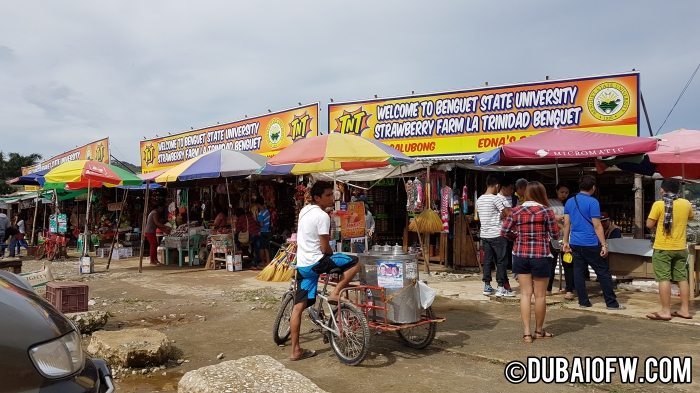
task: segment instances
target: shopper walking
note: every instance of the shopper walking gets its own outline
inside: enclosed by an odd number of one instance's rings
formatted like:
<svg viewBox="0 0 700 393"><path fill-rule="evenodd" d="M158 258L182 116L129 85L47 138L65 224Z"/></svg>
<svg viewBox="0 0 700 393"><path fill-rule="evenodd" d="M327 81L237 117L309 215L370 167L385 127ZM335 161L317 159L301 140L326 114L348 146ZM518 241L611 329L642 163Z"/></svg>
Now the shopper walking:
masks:
<svg viewBox="0 0 700 393"><path fill-rule="evenodd" d="M654 251L652 261L656 280L659 284L659 294L661 306L660 311L647 314L647 318L657 320L669 320L673 317L692 319L689 308L690 292L688 277L686 231L688 221L694 217L693 210L689 201L679 197L680 181L673 179L665 179L660 186L660 192L662 200L654 203L647 219L646 226L650 229L657 228L653 247ZM671 282L676 282L680 288L681 305L680 310L671 312L670 308L671 294Z"/></svg>
<svg viewBox="0 0 700 393"><path fill-rule="evenodd" d="M619 304L614 291L612 277L605 259L608 253L608 246L604 236L603 229L600 219L601 215L599 202L593 196L596 190L596 179L590 175L584 175L579 182L580 192L566 202L564 213L564 229L563 252L572 252L574 268L574 283L580 307L585 308L592 307L585 284L585 272L589 266L594 270L602 290L607 308L613 310L618 310L626 308Z"/></svg>
<svg viewBox="0 0 700 393"><path fill-rule="evenodd" d="M521 290L520 306L523 325L523 340L529 343L535 338L550 338L554 335L544 330L543 326L546 313L546 288L550 273L550 260L552 256L550 249L550 240L558 238L559 232L554 213L549 207L545 188L541 183L534 181L527 185L523 204L515 208L512 214L505 219L502 228L502 235L514 241L513 254L513 272L517 274ZM531 299L534 292L535 299L535 324L534 337L531 329Z"/></svg>

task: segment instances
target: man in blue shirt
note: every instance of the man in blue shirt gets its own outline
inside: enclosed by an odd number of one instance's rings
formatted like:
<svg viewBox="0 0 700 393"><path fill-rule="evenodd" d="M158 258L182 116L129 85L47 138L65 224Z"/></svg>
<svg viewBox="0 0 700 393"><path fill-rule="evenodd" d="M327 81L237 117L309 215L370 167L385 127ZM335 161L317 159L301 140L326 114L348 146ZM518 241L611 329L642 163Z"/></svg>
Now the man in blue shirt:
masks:
<svg viewBox="0 0 700 393"><path fill-rule="evenodd" d="M603 293L607 308L613 310L618 310L626 308L619 304L614 293L612 278L608 265L605 259L608 253L608 247L600 219L601 215L599 202L592 196L596 190L596 178L590 175L586 175L581 178L579 185L580 192L566 202L564 210L564 228L563 251L572 253L574 269L574 286L578 296L579 306L583 308L587 308L592 306L588 297L585 282L585 272L590 265L595 272Z"/></svg>
<svg viewBox="0 0 700 393"><path fill-rule="evenodd" d="M263 267L270 263L269 246L271 235L271 216L270 212L262 198L257 198L258 211L257 220L260 227L260 234L258 247L259 253L258 258L262 261Z"/></svg>

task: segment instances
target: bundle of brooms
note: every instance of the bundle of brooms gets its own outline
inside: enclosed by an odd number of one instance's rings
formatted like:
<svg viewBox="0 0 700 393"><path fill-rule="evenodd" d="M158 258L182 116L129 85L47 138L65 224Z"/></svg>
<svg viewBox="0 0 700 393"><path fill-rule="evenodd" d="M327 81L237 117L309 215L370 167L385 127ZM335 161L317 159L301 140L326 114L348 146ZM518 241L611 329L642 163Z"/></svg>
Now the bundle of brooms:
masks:
<svg viewBox="0 0 700 393"><path fill-rule="evenodd" d="M262 281L283 282L290 281L294 273L294 268L293 264L296 254L296 243L290 243L285 247L279 249L279 250L273 259L255 278Z"/></svg>
<svg viewBox="0 0 700 393"><path fill-rule="evenodd" d="M426 248L423 242L423 234L438 233L443 231L443 224L439 215L431 208L426 209L410 221L408 228L408 231L417 232L419 241L423 255L425 264L426 272L429 273L429 252Z"/></svg>

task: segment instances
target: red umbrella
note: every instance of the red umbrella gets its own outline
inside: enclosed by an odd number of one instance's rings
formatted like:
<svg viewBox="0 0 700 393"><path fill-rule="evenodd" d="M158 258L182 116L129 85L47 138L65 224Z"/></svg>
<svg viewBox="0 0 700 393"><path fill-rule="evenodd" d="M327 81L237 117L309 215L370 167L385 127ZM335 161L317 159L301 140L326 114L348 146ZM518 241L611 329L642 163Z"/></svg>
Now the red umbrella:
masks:
<svg viewBox="0 0 700 393"><path fill-rule="evenodd" d="M515 165L563 163L581 162L598 157L625 156L645 153L655 150L657 145L657 140L652 138L627 136L587 131L554 129L501 146L502 147L480 154L475 157L475 164L481 166L494 164L505 165Z"/></svg>
<svg viewBox="0 0 700 393"><path fill-rule="evenodd" d="M666 177L680 176L686 179L700 179L700 131L680 129L660 136L657 150L649 153L648 156L651 162L655 165L656 171Z"/></svg>

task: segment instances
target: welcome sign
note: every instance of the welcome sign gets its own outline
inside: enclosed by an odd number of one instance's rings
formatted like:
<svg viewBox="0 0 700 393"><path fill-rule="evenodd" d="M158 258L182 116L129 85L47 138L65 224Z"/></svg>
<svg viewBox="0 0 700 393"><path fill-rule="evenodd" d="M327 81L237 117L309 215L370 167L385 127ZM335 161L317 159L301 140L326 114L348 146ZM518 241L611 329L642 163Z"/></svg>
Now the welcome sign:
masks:
<svg viewBox="0 0 700 393"><path fill-rule="evenodd" d="M410 156L435 156L482 152L540 132L555 128L578 129L622 135L638 136L638 107L639 73L625 74L494 87L425 95L332 104L328 106L330 132L349 133L382 141Z"/></svg>

